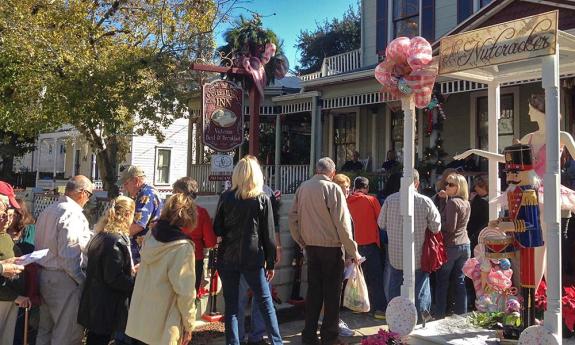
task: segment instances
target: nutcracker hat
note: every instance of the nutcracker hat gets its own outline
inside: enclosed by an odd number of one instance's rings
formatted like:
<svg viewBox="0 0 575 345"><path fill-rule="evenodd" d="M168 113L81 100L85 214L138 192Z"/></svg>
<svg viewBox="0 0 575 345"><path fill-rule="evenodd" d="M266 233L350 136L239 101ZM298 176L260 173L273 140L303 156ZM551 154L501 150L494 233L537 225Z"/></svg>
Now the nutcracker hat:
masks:
<svg viewBox="0 0 575 345"><path fill-rule="evenodd" d="M505 171L523 171L532 170L533 168L532 151L530 145L516 144L507 147L504 149L505 165Z"/></svg>

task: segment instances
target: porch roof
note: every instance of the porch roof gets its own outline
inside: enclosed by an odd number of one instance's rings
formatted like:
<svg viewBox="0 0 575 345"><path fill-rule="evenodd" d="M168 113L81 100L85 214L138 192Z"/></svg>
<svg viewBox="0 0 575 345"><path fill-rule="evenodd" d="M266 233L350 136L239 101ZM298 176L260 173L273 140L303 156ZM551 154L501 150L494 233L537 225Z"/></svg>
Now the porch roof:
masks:
<svg viewBox="0 0 575 345"><path fill-rule="evenodd" d="M483 83L487 83L495 81L502 83L510 83L519 82L532 79L538 80L542 76L542 57L501 64L482 67L477 67L472 69L444 74L441 76ZM558 33L559 59L559 76L564 77L575 74L575 36L566 32L559 30ZM436 57L433 63L438 64L439 59Z"/></svg>

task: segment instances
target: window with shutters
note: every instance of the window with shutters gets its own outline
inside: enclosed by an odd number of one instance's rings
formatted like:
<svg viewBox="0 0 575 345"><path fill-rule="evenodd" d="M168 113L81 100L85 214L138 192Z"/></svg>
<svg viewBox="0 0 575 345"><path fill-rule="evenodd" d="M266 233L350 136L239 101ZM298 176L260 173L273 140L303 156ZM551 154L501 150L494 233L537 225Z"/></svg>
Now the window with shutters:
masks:
<svg viewBox="0 0 575 345"><path fill-rule="evenodd" d="M388 27L389 23L388 18L388 1L392 0L377 0L376 7L376 48L378 55L382 56L385 55L385 51L388 41Z"/></svg>
<svg viewBox="0 0 575 345"><path fill-rule="evenodd" d="M457 0L457 20L458 24L464 21L470 16L474 13L474 0Z"/></svg>

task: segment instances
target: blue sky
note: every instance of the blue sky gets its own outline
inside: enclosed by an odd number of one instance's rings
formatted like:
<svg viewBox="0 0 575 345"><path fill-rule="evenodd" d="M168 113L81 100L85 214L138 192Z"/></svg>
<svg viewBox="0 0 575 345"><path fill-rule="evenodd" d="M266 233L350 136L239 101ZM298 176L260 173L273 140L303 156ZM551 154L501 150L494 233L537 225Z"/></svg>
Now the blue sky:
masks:
<svg viewBox="0 0 575 345"><path fill-rule="evenodd" d="M357 0L253 0L243 2L240 6L259 13L264 16L263 20L263 26L273 30L284 42L283 48L290 63L290 69L297 65L299 58L299 54L294 46L298 35L301 30L312 29L316 28L316 22L323 22L325 18L329 20L334 17L341 18L350 5L356 6ZM232 25L227 23L218 27L216 34L217 44L219 47L223 42L223 32ZM247 18L252 16L247 10L239 9L232 14L236 17L243 13Z"/></svg>

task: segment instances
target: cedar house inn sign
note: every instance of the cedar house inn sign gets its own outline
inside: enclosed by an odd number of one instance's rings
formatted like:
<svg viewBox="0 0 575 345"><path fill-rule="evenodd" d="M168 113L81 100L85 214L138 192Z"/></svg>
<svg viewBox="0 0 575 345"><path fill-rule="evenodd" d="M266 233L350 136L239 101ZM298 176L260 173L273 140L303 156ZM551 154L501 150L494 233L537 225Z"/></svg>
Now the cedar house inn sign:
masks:
<svg viewBox="0 0 575 345"><path fill-rule="evenodd" d="M517 61L535 57L555 54L558 28L558 11L553 11L487 27L443 38L440 43L439 74L466 70L474 68Z"/></svg>
<svg viewBox="0 0 575 345"><path fill-rule="evenodd" d="M242 114L243 102L243 90L230 81L221 80L217 80L203 85L203 113L204 121L203 140L205 145L216 151L223 152L230 151L239 146L243 143L243 118Z"/></svg>

